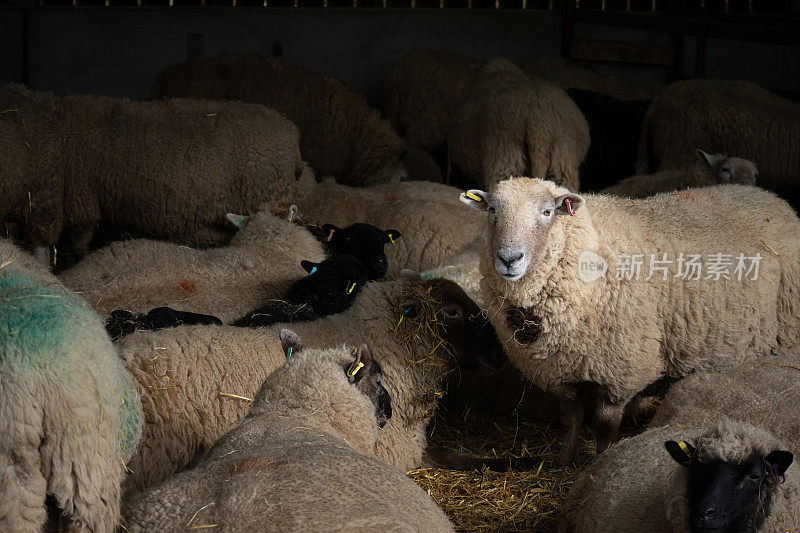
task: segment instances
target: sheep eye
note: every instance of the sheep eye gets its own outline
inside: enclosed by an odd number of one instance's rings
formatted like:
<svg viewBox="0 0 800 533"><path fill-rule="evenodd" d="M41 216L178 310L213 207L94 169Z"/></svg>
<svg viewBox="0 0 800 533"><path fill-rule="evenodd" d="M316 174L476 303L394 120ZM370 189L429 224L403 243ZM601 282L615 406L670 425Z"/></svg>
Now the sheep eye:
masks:
<svg viewBox="0 0 800 533"><path fill-rule="evenodd" d="M550 209L546 209L543 211L543 215L548 217L551 216L552 212L552 210Z"/></svg>
<svg viewBox="0 0 800 533"><path fill-rule="evenodd" d="M496 210L494 206L489 206L488 209L489 213L494 214L495 214Z"/></svg>

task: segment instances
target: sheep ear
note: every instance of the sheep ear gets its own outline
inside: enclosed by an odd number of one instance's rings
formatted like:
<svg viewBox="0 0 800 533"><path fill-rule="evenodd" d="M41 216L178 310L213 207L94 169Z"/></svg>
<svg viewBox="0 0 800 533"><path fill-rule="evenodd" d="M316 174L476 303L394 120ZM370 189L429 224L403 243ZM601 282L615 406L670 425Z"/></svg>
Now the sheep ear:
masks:
<svg viewBox="0 0 800 533"><path fill-rule="evenodd" d="M707 165L709 169L714 170L717 166L719 162L720 157L717 155L713 155L699 149L695 149L697 154L703 162Z"/></svg>
<svg viewBox="0 0 800 533"><path fill-rule="evenodd" d="M326 243L331 241L335 232L340 230L337 226L330 224L324 224L322 227L325 237Z"/></svg>
<svg viewBox="0 0 800 533"><path fill-rule="evenodd" d="M413 270L409 269L402 269L400 273L400 277L402 280L407 282L420 281L422 280L421 276Z"/></svg>
<svg viewBox="0 0 800 533"><path fill-rule="evenodd" d="M226 218L231 224L239 229L242 229L246 227L249 221L249 217L244 215L239 215L232 213L227 213L225 216Z"/></svg>
<svg viewBox="0 0 800 533"><path fill-rule="evenodd" d="M394 245L396 239L398 239L403 235L397 230L394 229L384 230L383 239L383 244L390 243Z"/></svg>
<svg viewBox="0 0 800 533"><path fill-rule="evenodd" d="M302 260L300 264L303 269L310 275L314 273L319 265L318 263L314 263L306 260Z"/></svg>
<svg viewBox="0 0 800 533"><path fill-rule="evenodd" d="M409 298L401 303L400 307L402 316L408 318L414 318L419 315L420 311L420 303L417 299L413 298Z"/></svg>
<svg viewBox="0 0 800 533"><path fill-rule="evenodd" d="M489 195L483 191L475 189L472 189L460 194L459 198L461 202L479 211L488 211L488 204L486 198Z"/></svg>
<svg viewBox="0 0 800 533"><path fill-rule="evenodd" d="M558 215L574 215L577 210L584 205L585 201L581 195L574 193L569 193L560 196L554 199L555 209L555 213Z"/></svg>
<svg viewBox="0 0 800 533"><path fill-rule="evenodd" d="M665 446L666 450L675 461L682 466L687 466L690 464L695 452L695 448L690 444L684 441L677 442L673 441L666 441Z"/></svg>
<svg viewBox="0 0 800 533"><path fill-rule="evenodd" d="M299 210L297 206L298 205L292 204L289 208L287 216L287 221L292 222L293 222L299 211Z"/></svg>
<svg viewBox="0 0 800 533"><path fill-rule="evenodd" d="M350 383L357 383L367 374L368 374L372 365L372 354L370 349L365 343L356 351L356 360L346 369L346 374Z"/></svg>
<svg viewBox="0 0 800 533"><path fill-rule="evenodd" d="M769 464L778 482L782 484L785 480L785 473L793 461L793 454L790 452L782 450L774 450L765 457L766 462Z"/></svg>
<svg viewBox="0 0 800 533"><path fill-rule="evenodd" d="M279 334L283 351L286 356L287 360L290 360L292 356L302 351L303 347L302 341L298 335L293 331L289 329L281 329Z"/></svg>

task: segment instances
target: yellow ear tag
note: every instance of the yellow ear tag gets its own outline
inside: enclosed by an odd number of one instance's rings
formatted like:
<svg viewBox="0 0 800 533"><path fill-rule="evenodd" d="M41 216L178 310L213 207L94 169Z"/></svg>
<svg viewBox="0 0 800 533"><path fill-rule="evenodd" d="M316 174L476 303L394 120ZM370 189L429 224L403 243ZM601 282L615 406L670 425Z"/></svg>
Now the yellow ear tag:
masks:
<svg viewBox="0 0 800 533"><path fill-rule="evenodd" d="M395 245L396 243L393 238L393 234L391 233L387 234L387 235L392 245Z"/></svg>
<svg viewBox="0 0 800 533"><path fill-rule="evenodd" d="M298 210L297 208L294 204L290 206L289 211L288 221L291 223Z"/></svg>
<svg viewBox="0 0 800 533"><path fill-rule="evenodd" d="M348 295L352 293L357 284L354 282L353 281L352 285L348 285L348 287L346 291L346 295L347 293Z"/></svg>
<svg viewBox="0 0 800 533"><path fill-rule="evenodd" d="M361 361L356 361L351 364L347 371L347 376L350 377L354 377L360 369L364 367L364 363L360 362Z"/></svg>
<svg viewBox="0 0 800 533"><path fill-rule="evenodd" d="M678 445L685 455L691 459L692 455L688 448L687 444L683 441L678 441Z"/></svg>
<svg viewBox="0 0 800 533"><path fill-rule="evenodd" d="M483 201L483 199L479 196L469 191L468 190L465 194L466 197L474 201L479 202Z"/></svg>

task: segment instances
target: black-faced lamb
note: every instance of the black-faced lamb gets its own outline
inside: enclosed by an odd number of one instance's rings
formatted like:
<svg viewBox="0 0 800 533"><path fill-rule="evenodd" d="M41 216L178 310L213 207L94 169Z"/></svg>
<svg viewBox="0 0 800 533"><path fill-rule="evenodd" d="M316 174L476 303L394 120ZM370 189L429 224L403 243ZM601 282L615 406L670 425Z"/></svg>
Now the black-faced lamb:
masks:
<svg viewBox="0 0 800 533"><path fill-rule="evenodd" d="M459 167L467 177L482 186L488 187L511 176L526 175L552 180L572 190L579 189L579 168L590 146L589 127L580 111L564 90L547 81L529 77L507 60L497 59L485 65L456 113L448 135L448 152L451 163Z"/></svg>
<svg viewBox="0 0 800 533"><path fill-rule="evenodd" d="M56 513L70 531L114 531L119 521L120 487L126 469L125 463L136 448L141 433L142 417L141 405L130 376L123 367L98 315L81 299L69 291L31 257L5 241L0 241L0 531L43 531L48 518L47 501L52 499Z"/></svg>
<svg viewBox="0 0 800 533"><path fill-rule="evenodd" d="M752 186L726 185L662 194L639 200L600 195L581 196L546 180L513 178L497 184L490 194L475 189L461 195L462 202L489 213L487 242L481 260L483 301L511 362L539 387L560 396L564 437L559 461L573 462L583 414L581 390L592 393L598 403L594 418L600 452L613 441L625 406L636 393L663 376L679 377L700 370L734 366L797 341L800 317L800 247L795 237L800 231L800 222L792 208L774 194Z"/></svg>
<svg viewBox="0 0 800 533"><path fill-rule="evenodd" d="M101 220L128 227L146 235L199 246L217 244L222 237L213 230L223 232L225 211L253 213L266 201L290 201L313 182L303 171L296 126L276 111L250 104L180 100L147 103L91 96L60 96L28 90L15 84L0 88L0 109L11 110L0 115L0 135L7 140L0 154L4 171L0 177L0 188L4 193L0 216L22 221L32 245L42 250L56 243L63 230L69 227L78 257L86 253L95 228Z"/></svg>
<svg viewBox="0 0 800 533"><path fill-rule="evenodd" d="M247 405L265 378L285 361L279 336L282 325L277 324L266 328L248 328L205 326L180 327L153 332L140 331L119 340L120 357L137 382L146 419L141 446L128 464L132 472L124 483L128 494L154 485L187 466L194 458L202 455L247 413ZM435 409L437 397L443 392L444 379L461 364L480 359L497 360L500 347L493 329L474 304L454 283L444 280L412 280L368 283L349 310L314 321L290 324L310 347L323 348L342 345L345 337L369 344L386 377L387 387L393 399L393 418L381 433L376 456L404 471L419 467L427 444L426 427Z"/></svg>
<svg viewBox="0 0 800 533"><path fill-rule="evenodd" d="M794 201L800 198L797 178L800 174L800 152L796 149L800 138L800 105L775 95L760 87L746 81L695 79L677 82L668 86L652 103L645 116L639 148L637 172L641 174L663 170L681 169L692 163L692 151L697 147L716 152L732 154L754 161L759 167L759 185L772 190Z"/></svg>
<svg viewBox="0 0 800 533"><path fill-rule="evenodd" d="M377 112L369 108L361 97L333 77L296 65L285 63L275 58L253 54L237 54L187 61L166 67L159 72L154 80L150 95L152 99L183 97L217 100L235 100L266 105L282 113L296 125L300 132L300 150L313 169L321 176L332 175L343 182L353 185L365 185L400 178L406 174L402 166L405 144L385 121L381 121Z"/></svg>
<svg viewBox="0 0 800 533"><path fill-rule="evenodd" d="M442 260L456 252L478 234L485 223L483 214L475 213L465 214L463 207L457 200L458 189L446 185L419 181L378 185L365 188L354 188L328 181L317 185L298 203L304 222L321 225L327 223L344 226L356 223L370 223L382 228L395 228L385 231L386 258L388 262L387 277L395 280L403 268L418 271L435 268ZM396 239L401 232L403 239Z"/></svg>
<svg viewBox="0 0 800 533"><path fill-rule="evenodd" d="M767 430L724 417L708 426L686 425L655 427L629 439L622 440L598 456L576 481L567 496L560 531L564 533L599 532L638 532L733 531L745 533L767 532L776 533L790 530L800 524L800 481L795 469L789 470L796 448L788 447Z"/></svg>
<svg viewBox="0 0 800 533"><path fill-rule="evenodd" d="M143 315L155 307L167 306L175 310L213 315L226 322L237 319L271 299L281 297L291 284L306 274L300 263L304 260L319 262L324 260L325 254L319 241L305 229L273 215L265 208L247 219L247 224L234 237L229 246L206 250L197 250L172 243L139 239L114 243L91 254L77 265L61 274L61 278L68 287L80 293L101 315L108 316L115 310L124 310Z"/></svg>
<svg viewBox="0 0 800 533"><path fill-rule="evenodd" d="M359 293L369 280L367 269L356 256L344 254L327 259L321 263L302 261L302 266L309 274L293 284L282 298L269 301L231 324L241 327L262 327L279 322L290 322L307 321L342 312L350 308Z"/></svg>
<svg viewBox="0 0 800 533"><path fill-rule="evenodd" d="M729 157L723 154L709 154L699 149L695 150L701 161L696 163L687 169L662 171L651 174L639 175L624 179L612 186L603 189L600 193L633 198L643 198L654 194L690 188L697 188L729 183L755 186L758 175L758 170L755 164L748 160L736 157Z"/></svg>
<svg viewBox="0 0 800 533"><path fill-rule="evenodd" d="M127 502L125 512L127 529L131 531L185 531L187 527L218 527L227 531L262 531L375 530L453 531L452 525L427 494L402 474L374 457L381 426L391 414L389 395L381 383L383 379L381 368L365 345L356 351L345 348L332 348L324 350L301 349L293 343L290 361L266 379L245 418L216 444L199 464Z"/></svg>

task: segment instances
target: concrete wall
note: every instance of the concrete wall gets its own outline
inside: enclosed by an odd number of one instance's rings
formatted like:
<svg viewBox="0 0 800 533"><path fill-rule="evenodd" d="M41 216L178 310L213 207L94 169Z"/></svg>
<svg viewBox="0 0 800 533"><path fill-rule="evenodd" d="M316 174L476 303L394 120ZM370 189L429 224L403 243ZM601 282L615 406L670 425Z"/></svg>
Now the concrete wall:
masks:
<svg viewBox="0 0 800 533"><path fill-rule="evenodd" d="M285 60L331 73L364 94L373 106L381 107L383 83L391 67L406 51L416 48L446 48L486 58L504 56L514 59L549 60L560 56L561 18L557 12L547 11L402 9L176 8L33 8L29 11L29 79L31 87L61 93L88 93L145 99L153 76L163 66L186 59L188 54L209 56L227 52L248 51L268 53L276 43L281 44ZM800 91L800 48L727 41L711 40L708 47L707 75L742 78L791 91ZM0 7L0 82L22 80L22 13L18 10ZM575 26L575 37L669 44L665 34L581 24ZM623 78L652 82L664 82L667 68L615 63L594 63L598 69ZM694 71L694 39L686 38L684 73L691 76Z"/></svg>

